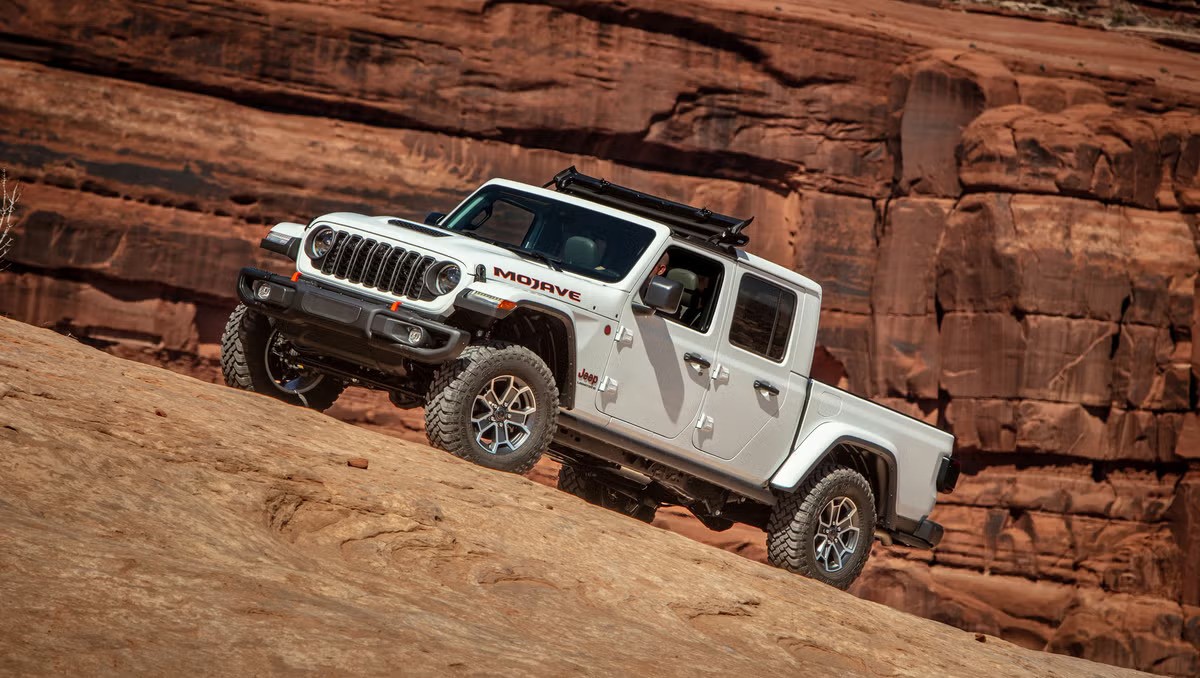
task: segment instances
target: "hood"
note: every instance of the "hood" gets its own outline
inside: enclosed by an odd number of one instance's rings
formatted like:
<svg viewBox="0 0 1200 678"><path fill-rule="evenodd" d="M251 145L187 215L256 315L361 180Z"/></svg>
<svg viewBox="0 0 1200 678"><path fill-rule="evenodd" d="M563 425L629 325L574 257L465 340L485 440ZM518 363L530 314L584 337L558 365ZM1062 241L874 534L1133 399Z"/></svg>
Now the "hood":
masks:
<svg viewBox="0 0 1200 678"><path fill-rule="evenodd" d="M557 271L540 261L522 256L492 244L416 222L389 216L368 216L350 213L332 213L314 220L308 230L319 225L350 229L363 235L415 249L439 259L449 259L462 267L461 289L473 284L475 271L482 264L488 283L513 285L524 293L531 293L568 304L593 310L611 306L614 298L627 293L626 288L637 276L632 273L619 283L608 283L565 271ZM405 301L409 305L436 313L448 313L455 294L447 294L432 302ZM301 254L302 273L317 273L306 256ZM379 290L362 288L363 292L378 296ZM356 288L362 287L341 280L337 283Z"/></svg>

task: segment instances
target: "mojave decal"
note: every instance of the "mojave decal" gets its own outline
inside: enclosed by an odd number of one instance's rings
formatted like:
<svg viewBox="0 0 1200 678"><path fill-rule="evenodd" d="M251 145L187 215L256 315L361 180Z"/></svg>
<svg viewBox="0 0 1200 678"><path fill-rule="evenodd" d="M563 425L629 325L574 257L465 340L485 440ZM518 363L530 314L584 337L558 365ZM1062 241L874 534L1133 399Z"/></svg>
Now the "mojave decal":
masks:
<svg viewBox="0 0 1200 678"><path fill-rule="evenodd" d="M567 288L561 287L547 281L539 280L526 275L503 270L497 266L493 266L493 274L498 277L513 281L519 284L528 286L535 290L548 292L578 302L582 300L579 292Z"/></svg>

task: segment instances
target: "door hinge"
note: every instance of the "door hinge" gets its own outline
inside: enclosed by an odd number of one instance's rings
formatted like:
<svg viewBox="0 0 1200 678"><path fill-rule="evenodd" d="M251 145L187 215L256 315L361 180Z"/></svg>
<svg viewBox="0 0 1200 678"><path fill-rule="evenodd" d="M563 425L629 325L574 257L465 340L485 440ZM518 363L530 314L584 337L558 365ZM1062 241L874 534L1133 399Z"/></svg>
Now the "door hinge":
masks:
<svg viewBox="0 0 1200 678"><path fill-rule="evenodd" d="M620 344L632 345L634 333L628 328L624 326L620 326L616 332L615 341Z"/></svg>
<svg viewBox="0 0 1200 678"><path fill-rule="evenodd" d="M724 365L718 364L710 371L710 380L714 383L727 381L729 376L729 370Z"/></svg>
<svg viewBox="0 0 1200 678"><path fill-rule="evenodd" d="M605 376L597 388L598 391L602 393L616 393L618 389L618 381L609 376Z"/></svg>
<svg viewBox="0 0 1200 678"><path fill-rule="evenodd" d="M696 429L703 431L711 431L713 428L714 422L713 418L702 413L696 423Z"/></svg>

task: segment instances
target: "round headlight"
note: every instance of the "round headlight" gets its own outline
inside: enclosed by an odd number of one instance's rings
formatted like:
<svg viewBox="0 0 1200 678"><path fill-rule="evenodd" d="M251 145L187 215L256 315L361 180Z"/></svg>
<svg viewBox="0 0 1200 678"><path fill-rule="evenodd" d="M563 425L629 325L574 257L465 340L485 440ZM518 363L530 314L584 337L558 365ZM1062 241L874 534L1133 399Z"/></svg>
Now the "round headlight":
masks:
<svg viewBox="0 0 1200 678"><path fill-rule="evenodd" d="M311 259L316 260L320 259L326 255L332 247L336 239L336 234L332 228L325 226L318 228L313 232L308 241L308 253Z"/></svg>
<svg viewBox="0 0 1200 678"><path fill-rule="evenodd" d="M427 279L429 283L428 287L438 295L446 294L454 290L461 281L461 268L455 264L446 262L429 271L434 274Z"/></svg>

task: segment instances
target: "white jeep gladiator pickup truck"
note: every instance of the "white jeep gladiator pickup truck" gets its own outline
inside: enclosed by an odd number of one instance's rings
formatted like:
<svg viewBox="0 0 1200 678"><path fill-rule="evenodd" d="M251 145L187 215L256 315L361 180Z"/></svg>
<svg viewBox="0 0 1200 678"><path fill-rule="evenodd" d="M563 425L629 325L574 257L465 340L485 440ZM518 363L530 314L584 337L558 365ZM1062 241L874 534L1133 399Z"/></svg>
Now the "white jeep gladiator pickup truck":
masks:
<svg viewBox="0 0 1200 678"><path fill-rule="evenodd" d="M385 390L398 408L424 407L430 443L484 466L519 473L530 469L544 453L561 462L560 489L648 523L663 504L685 506L711 529L727 529L736 521L766 529L771 563L845 589L863 570L873 539L929 549L939 542L943 528L928 518L938 492L951 492L958 478L951 434L810 378L821 298L821 287L797 273L745 252L747 221L649 195L581 174L571 167L541 188L496 178L482 186L449 214L430 214L423 222L341 213L273 227L261 245L296 262L291 278L248 267L240 272L239 299L222 339L222 367L227 384L324 410L350 385Z"/></svg>

